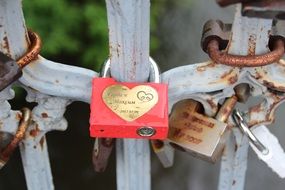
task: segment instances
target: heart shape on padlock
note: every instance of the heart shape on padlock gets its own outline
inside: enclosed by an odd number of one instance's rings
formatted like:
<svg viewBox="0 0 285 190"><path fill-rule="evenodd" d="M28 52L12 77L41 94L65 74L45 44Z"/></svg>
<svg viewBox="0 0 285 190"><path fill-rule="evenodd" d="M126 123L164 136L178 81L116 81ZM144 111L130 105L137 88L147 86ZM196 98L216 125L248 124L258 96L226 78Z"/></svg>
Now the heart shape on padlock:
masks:
<svg viewBox="0 0 285 190"><path fill-rule="evenodd" d="M136 86L130 89L126 86L118 84L116 84L107 87L103 92L102 97L104 102L107 106L109 108L122 119L128 121L133 121L140 117L146 113L156 105L158 101L158 94L156 90L151 86L143 85Z"/></svg>

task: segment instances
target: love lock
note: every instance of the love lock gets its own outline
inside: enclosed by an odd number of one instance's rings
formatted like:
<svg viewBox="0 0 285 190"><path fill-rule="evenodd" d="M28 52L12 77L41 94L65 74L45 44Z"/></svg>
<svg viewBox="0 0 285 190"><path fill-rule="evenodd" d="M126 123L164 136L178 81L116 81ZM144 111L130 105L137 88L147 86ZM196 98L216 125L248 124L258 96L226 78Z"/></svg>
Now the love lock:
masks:
<svg viewBox="0 0 285 190"><path fill-rule="evenodd" d="M210 162L216 162L221 155L224 148L227 137L228 136L227 123L226 123L229 116L237 101L237 97L233 96L225 101L214 118L209 117L204 115L202 105L196 101L190 99L181 101L174 105L170 118L170 127L169 132L168 139L173 147L179 150L185 151L196 157L203 159Z"/></svg>
<svg viewBox="0 0 285 190"><path fill-rule="evenodd" d="M159 69L155 62L151 58L150 61L152 68L152 72L151 76L154 76L154 81L150 83L134 83L120 82L116 81L112 78L105 78L110 72L110 61L106 62L102 78L93 78L92 90L90 124L90 137L97 137L120 138L137 138L160 139L164 139L167 137L168 129L168 98L167 85L160 83Z"/></svg>
<svg viewBox="0 0 285 190"><path fill-rule="evenodd" d="M0 53L0 91L1 91L18 79L22 76L22 68L24 67L32 61L36 59L40 51L41 47L41 40L39 36L35 33L31 31L28 31L29 38L31 42L28 52L17 61L17 62L1 52Z"/></svg>

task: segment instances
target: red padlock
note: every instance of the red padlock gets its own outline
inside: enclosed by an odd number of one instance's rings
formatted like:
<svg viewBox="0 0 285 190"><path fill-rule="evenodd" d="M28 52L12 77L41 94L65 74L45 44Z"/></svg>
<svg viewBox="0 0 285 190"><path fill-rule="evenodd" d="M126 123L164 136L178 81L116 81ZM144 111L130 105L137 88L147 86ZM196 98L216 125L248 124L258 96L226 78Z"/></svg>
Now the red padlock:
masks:
<svg viewBox="0 0 285 190"><path fill-rule="evenodd" d="M150 61L152 68L152 78L154 78L154 82L146 83L117 82L112 78L105 78L110 72L110 61L107 61L103 67L102 78L94 78L92 86L91 110L90 121L90 136L93 137L120 138L136 138L159 139L164 139L167 137L168 129L168 89L166 84L158 83L160 82L159 69L155 62L150 57Z"/></svg>

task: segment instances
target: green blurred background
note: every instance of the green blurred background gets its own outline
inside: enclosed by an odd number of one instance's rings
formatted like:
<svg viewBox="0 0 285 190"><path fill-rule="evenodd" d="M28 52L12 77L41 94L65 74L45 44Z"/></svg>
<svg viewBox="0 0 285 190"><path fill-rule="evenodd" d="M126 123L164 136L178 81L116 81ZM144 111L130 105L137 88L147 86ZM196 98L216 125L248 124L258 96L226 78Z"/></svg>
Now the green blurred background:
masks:
<svg viewBox="0 0 285 190"><path fill-rule="evenodd" d="M40 34L44 43L42 51L42 55L50 59L73 63L72 64L98 71L100 69L100 65L107 59L109 50L108 47L108 32L106 8L104 0L37 0L26 0L22 2L27 26ZM170 7L174 9L177 7L187 4L185 0L179 1L161 0L151 2L151 52L155 53L159 49L161 45L157 29L159 20Z"/></svg>

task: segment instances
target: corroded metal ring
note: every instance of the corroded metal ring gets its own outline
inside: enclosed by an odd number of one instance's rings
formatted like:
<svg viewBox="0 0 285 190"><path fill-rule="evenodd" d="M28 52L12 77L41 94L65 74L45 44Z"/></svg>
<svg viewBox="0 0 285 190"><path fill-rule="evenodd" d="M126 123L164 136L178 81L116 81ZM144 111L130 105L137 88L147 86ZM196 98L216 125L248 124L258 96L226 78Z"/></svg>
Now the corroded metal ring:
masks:
<svg viewBox="0 0 285 190"><path fill-rule="evenodd" d="M31 43L30 44L29 49L17 62L18 65L22 68L24 67L34 60L37 59L38 55L40 52L42 44L41 39L38 34L30 30L28 30L28 35Z"/></svg>
<svg viewBox="0 0 285 190"><path fill-rule="evenodd" d="M268 53L260 55L249 55L245 56L239 55L233 55L226 53L228 52L223 52L219 50L219 44L218 40L214 39L208 43L207 50L209 56L214 62L222 64L237 67L254 67L263 66L277 62L281 59L284 54L285 45L283 40L279 39L275 41L272 51Z"/></svg>
<svg viewBox="0 0 285 190"><path fill-rule="evenodd" d="M2 168L8 160L11 155L19 144L23 139L25 135L25 133L30 123L32 115L31 110L27 108L23 108L22 110L21 108L22 116L18 129L11 142L1 151L0 156L0 168Z"/></svg>

